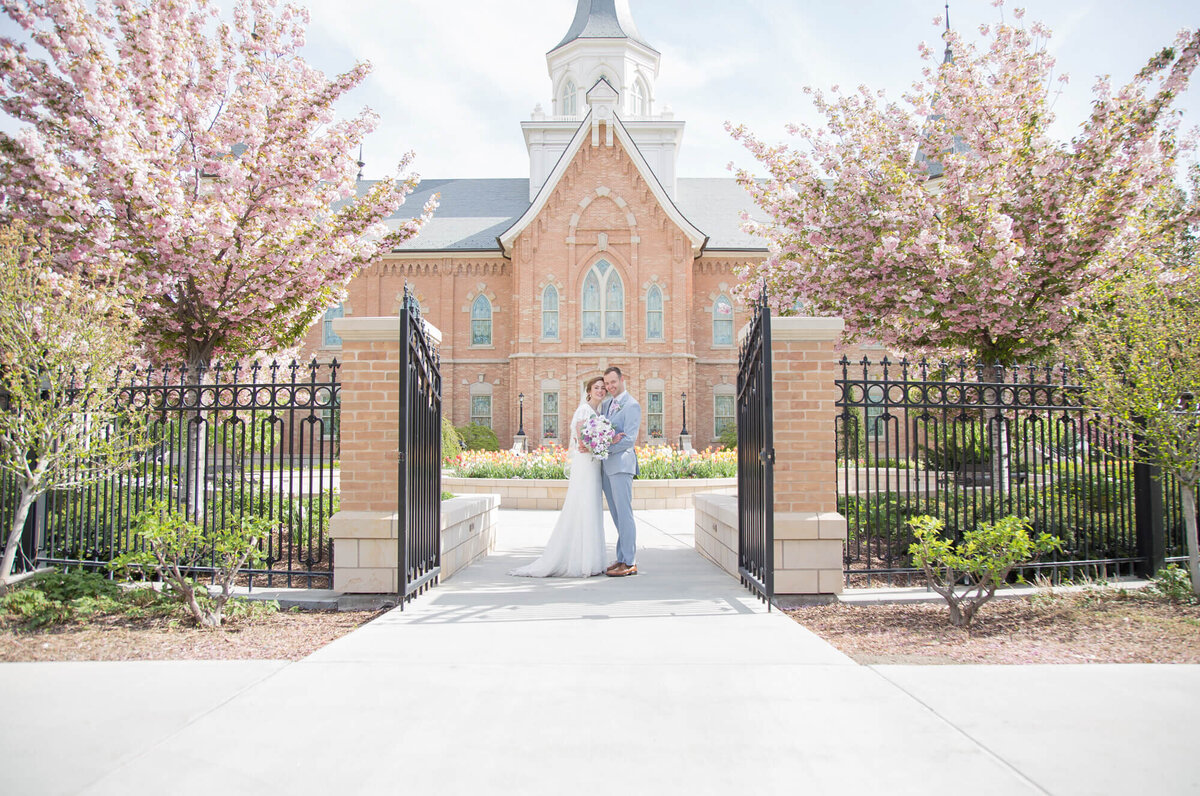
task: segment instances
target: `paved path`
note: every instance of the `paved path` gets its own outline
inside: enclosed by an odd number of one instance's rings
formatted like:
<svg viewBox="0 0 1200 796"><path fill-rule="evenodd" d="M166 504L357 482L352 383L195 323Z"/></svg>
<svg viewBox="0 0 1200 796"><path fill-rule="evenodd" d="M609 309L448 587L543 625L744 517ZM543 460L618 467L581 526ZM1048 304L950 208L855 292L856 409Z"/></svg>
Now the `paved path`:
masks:
<svg viewBox="0 0 1200 796"><path fill-rule="evenodd" d="M553 512L503 512L500 549L402 611L393 611L299 662L0 664L0 739L6 778L0 792L16 794L124 794L149 787L170 794L586 794L871 793L1072 794L1152 791L1159 794L1200 793L1195 751L1200 735L1190 717L1200 705L1200 666L862 667L777 611L769 613L734 580L691 551L690 511L638 511L641 574L630 579L513 580L504 573L534 556L555 521Z"/></svg>

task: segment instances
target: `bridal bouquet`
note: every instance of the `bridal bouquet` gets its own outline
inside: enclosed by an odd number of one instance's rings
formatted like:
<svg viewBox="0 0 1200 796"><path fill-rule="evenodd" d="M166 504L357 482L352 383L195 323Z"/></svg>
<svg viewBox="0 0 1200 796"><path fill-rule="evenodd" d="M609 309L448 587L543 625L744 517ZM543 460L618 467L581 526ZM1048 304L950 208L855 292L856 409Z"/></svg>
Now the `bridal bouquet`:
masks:
<svg viewBox="0 0 1200 796"><path fill-rule="evenodd" d="M609 449L615 436L615 430L608 418L600 415L593 415L584 421L579 430L579 436L585 447L589 449L596 459L603 460L609 456Z"/></svg>

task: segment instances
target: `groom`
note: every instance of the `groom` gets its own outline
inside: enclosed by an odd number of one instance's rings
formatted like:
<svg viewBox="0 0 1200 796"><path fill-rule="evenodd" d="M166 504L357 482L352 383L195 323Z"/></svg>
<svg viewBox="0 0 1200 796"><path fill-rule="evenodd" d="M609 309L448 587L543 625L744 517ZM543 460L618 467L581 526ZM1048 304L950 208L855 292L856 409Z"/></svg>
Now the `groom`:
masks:
<svg viewBox="0 0 1200 796"><path fill-rule="evenodd" d="M606 576L621 577L638 574L635 562L636 548L636 530L632 507L632 481L638 470L635 446L641 423L641 407L626 390L623 376L619 367L611 366L604 373L604 383L609 396L601 405L601 414L607 417L612 424L616 433L607 458L602 461L601 474L603 492L607 500L611 517L618 530L617 559L606 571Z"/></svg>

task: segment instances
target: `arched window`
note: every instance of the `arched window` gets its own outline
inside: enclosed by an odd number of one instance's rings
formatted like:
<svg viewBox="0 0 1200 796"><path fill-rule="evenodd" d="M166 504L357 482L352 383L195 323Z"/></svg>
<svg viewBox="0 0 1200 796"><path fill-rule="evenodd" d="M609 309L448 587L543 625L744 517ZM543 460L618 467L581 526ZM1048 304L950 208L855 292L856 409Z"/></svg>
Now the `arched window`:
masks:
<svg viewBox="0 0 1200 796"><path fill-rule="evenodd" d="M480 295L473 302L471 312L471 346L492 345L492 316L493 312L491 303L486 296Z"/></svg>
<svg viewBox="0 0 1200 796"><path fill-rule="evenodd" d="M574 117L577 112L577 91L576 86L573 80L568 79L563 88L560 103L561 115L569 117Z"/></svg>
<svg viewBox="0 0 1200 796"><path fill-rule="evenodd" d="M624 339L624 289L619 275L607 260L598 260L589 271L584 280L582 292L582 338L587 339Z"/></svg>
<svg viewBox="0 0 1200 796"><path fill-rule="evenodd" d="M630 111L633 116L649 116L646 87L641 79L636 78L631 88L631 104Z"/></svg>
<svg viewBox="0 0 1200 796"><path fill-rule="evenodd" d="M542 301L542 339L559 339L559 298L557 288L553 285L547 285L543 292Z"/></svg>
<svg viewBox="0 0 1200 796"><path fill-rule="evenodd" d="M338 346L342 345L342 338L333 331L332 324L333 319L344 317L344 305L341 303L330 308L325 312L323 320L323 345L328 346Z"/></svg>
<svg viewBox="0 0 1200 796"><path fill-rule="evenodd" d="M712 312L713 318L713 345L718 346L733 345L733 325L734 321L732 301L725 295L720 295L714 303Z"/></svg>
<svg viewBox="0 0 1200 796"><path fill-rule="evenodd" d="M651 340L664 340L663 317L663 299L661 289L656 285L652 285L647 293L646 300L646 339Z"/></svg>

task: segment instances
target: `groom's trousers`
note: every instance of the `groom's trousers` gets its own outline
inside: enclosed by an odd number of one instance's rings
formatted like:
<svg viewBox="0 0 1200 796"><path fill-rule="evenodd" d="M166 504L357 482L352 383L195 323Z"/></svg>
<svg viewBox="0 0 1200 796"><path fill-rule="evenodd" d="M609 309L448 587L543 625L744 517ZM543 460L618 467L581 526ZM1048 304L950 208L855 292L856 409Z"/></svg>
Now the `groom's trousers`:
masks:
<svg viewBox="0 0 1200 796"><path fill-rule="evenodd" d="M606 474L602 478L603 491L607 501L611 517L618 531L618 539L616 549L616 561L629 565L635 564L636 548L636 531L632 506L632 473L615 473L610 475Z"/></svg>

